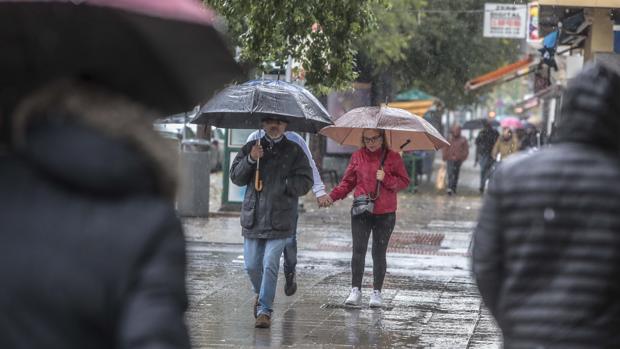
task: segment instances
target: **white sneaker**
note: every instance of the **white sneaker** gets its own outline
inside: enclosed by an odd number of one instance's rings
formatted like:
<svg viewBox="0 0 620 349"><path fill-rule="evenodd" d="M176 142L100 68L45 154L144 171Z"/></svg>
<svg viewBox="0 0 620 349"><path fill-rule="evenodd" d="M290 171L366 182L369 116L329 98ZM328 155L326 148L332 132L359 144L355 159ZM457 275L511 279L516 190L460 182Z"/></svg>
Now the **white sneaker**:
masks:
<svg viewBox="0 0 620 349"><path fill-rule="evenodd" d="M381 291L377 290L373 290L373 292L370 297L370 299L369 306L372 308L382 307L383 303L382 294L381 296Z"/></svg>
<svg viewBox="0 0 620 349"><path fill-rule="evenodd" d="M345 301L345 304L348 305L359 306L361 302L361 297L362 297L360 289L357 287L353 287L348 297Z"/></svg>

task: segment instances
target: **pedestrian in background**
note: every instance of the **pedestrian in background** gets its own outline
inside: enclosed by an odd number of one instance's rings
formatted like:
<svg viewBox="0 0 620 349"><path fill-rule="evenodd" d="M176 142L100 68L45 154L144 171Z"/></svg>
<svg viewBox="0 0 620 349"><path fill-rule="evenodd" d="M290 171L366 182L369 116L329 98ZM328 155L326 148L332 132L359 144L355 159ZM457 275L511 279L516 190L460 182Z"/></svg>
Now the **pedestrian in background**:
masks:
<svg viewBox="0 0 620 349"><path fill-rule="evenodd" d="M544 348L548 349L581 348L618 348L620 341L620 277L620 217L618 213L620 198L620 137L620 98L620 75L616 69L600 64L587 66L569 85L563 97L562 116L556 130L555 144L532 154L511 157L497 169L491 180L474 234L473 257L473 272L484 302L502 330L505 348Z"/></svg>
<svg viewBox="0 0 620 349"><path fill-rule="evenodd" d="M461 126L455 123L450 130L450 146L443 149L443 160L446 161L447 167L448 184L447 191L448 195L456 194L460 170L462 163L467 159L469 152L469 144L466 138L461 135Z"/></svg>
<svg viewBox="0 0 620 349"><path fill-rule="evenodd" d="M297 238L298 202L295 207L295 219L293 231L293 235L287 239L283 254L284 255L283 270L285 277L285 282L284 289L285 295L290 296L294 294L297 290L296 275L297 253ZM313 181L312 191L316 198L318 207L325 207L329 204L327 194L325 190L325 186L321 178L320 174L307 144L303 138L297 133L291 131L287 131L283 134L287 139L293 141L301 147L309 161L309 163L312 169ZM255 141L264 136L264 130L254 132L248 137L247 142Z"/></svg>
<svg viewBox="0 0 620 349"><path fill-rule="evenodd" d="M343 199L353 190L356 199L362 196L366 198L374 199L374 205L365 212L356 215L352 209L351 222L353 246L351 263L352 275L352 289L344 304L360 306L362 296L361 289L369 238L372 231L373 289L369 303L370 307L380 307L384 304L381 293L386 271L386 254L389 240L395 225L395 212L397 208L397 192L408 187L409 179L401 156L388 148L385 131L377 129L364 129L361 140L362 148L352 154L350 161L341 181L329 194L330 202Z"/></svg>
<svg viewBox="0 0 620 349"><path fill-rule="evenodd" d="M495 144L492 151L492 155L493 159L497 162L501 162L511 155L519 151L519 141L514 133L511 128L507 127L502 127L502 131L501 135Z"/></svg>
<svg viewBox="0 0 620 349"><path fill-rule="evenodd" d="M299 145L287 139L284 134L287 126L286 120L271 118L264 118L262 124L265 135L258 142L252 141L244 145L233 161L230 171L230 180L238 186L246 186L244 200L242 204L240 221L244 238L244 259L245 267L256 295L253 310L256 319L255 328L270 328L277 282L280 257L284 251L287 240L295 233L297 214L298 197L304 195L311 189L313 182L312 171L307 156ZM257 161L260 161L260 175L263 183L262 188L255 188Z"/></svg>
<svg viewBox="0 0 620 349"><path fill-rule="evenodd" d="M2 227L0 238L0 348L190 348L190 342L183 316L187 306L185 282L185 243L181 224L174 211L175 181L175 149L166 147L163 139L152 128L152 111L130 99L91 82L62 80L44 86L23 99L12 116L11 150L0 155L0 220Z"/></svg>
<svg viewBox="0 0 620 349"><path fill-rule="evenodd" d="M520 150L529 151L527 150L536 149L540 147L540 133L535 125L530 123L526 123L524 130L525 134L520 144Z"/></svg>
<svg viewBox="0 0 620 349"><path fill-rule="evenodd" d="M479 190L481 194L483 193L493 165L494 160L492 156L492 150L499 136L498 131L493 128L491 124L487 119L482 119L483 128L478 134L475 140L476 149L475 160L475 164L480 164L480 183Z"/></svg>

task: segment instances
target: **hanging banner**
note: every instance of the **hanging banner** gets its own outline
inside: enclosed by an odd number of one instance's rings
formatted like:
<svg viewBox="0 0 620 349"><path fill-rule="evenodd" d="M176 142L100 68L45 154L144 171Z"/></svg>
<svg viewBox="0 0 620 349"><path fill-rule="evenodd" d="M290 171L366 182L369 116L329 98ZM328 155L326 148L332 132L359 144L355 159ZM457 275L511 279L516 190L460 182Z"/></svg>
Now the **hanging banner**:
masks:
<svg viewBox="0 0 620 349"><path fill-rule="evenodd" d="M532 43L538 43L542 41L539 34L539 10L540 10L538 2L532 2L527 4L527 42Z"/></svg>
<svg viewBox="0 0 620 349"><path fill-rule="evenodd" d="M526 38L527 5L486 3L485 5L483 37L502 38L514 38L521 39Z"/></svg>

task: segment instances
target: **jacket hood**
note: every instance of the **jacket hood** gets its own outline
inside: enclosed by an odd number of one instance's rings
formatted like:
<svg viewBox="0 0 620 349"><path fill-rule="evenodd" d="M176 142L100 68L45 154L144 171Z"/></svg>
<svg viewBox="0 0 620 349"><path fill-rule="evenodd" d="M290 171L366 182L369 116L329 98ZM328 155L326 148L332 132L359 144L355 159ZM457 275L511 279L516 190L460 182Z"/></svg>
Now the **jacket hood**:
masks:
<svg viewBox="0 0 620 349"><path fill-rule="evenodd" d="M458 125L453 125L450 130L450 132L452 137L456 138L460 137L461 133L461 126L457 124Z"/></svg>
<svg viewBox="0 0 620 349"><path fill-rule="evenodd" d="M174 197L176 186L176 151L166 143L153 129L146 115L153 115L139 104L86 83L65 80L57 82L42 89L25 99L17 108L13 119L12 136L15 151L42 172L52 178L78 190L109 195L123 195L136 192L160 194L170 198Z"/></svg>
<svg viewBox="0 0 620 349"><path fill-rule="evenodd" d="M585 143L616 152L620 152L620 76L618 71L601 63L597 63L588 66L577 76L572 81L565 92L560 121L557 128L556 142L572 142Z"/></svg>

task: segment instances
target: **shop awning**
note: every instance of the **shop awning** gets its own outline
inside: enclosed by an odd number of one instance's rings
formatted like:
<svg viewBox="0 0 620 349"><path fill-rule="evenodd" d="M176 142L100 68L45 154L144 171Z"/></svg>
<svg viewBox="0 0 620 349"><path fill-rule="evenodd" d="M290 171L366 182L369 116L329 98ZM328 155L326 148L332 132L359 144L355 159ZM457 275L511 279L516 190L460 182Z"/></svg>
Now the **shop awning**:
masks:
<svg viewBox="0 0 620 349"><path fill-rule="evenodd" d="M516 103L511 107L515 110L519 108L523 110L521 111L526 111L532 108L536 107L540 105L540 100L549 97L557 96L562 92L562 88L557 85L553 85L555 86L550 86L540 91L535 94Z"/></svg>
<svg viewBox="0 0 620 349"><path fill-rule="evenodd" d="M433 100L437 98L421 90L413 88L405 91L403 91L397 94L394 99L396 101L412 101Z"/></svg>
<svg viewBox="0 0 620 349"><path fill-rule="evenodd" d="M422 100L418 101L399 101L387 103L389 107L398 108L406 110L411 113L420 117L422 117L426 112L433 104L436 100Z"/></svg>
<svg viewBox="0 0 620 349"><path fill-rule="evenodd" d="M470 80L466 83L465 88L467 90L474 90L490 84L509 81L528 74L532 71L532 68L538 64L538 62L534 60L533 56L529 56L526 58L499 68L493 71Z"/></svg>
<svg viewBox="0 0 620 349"><path fill-rule="evenodd" d="M618 0L538 0L539 5L544 6L555 6L578 7L601 8L615 8L619 7Z"/></svg>
<svg viewBox="0 0 620 349"><path fill-rule="evenodd" d="M415 115L422 117L435 102L439 101L437 98L423 91L416 88L412 88L405 91L402 91L395 96L394 101L389 103L389 106L406 110Z"/></svg>

